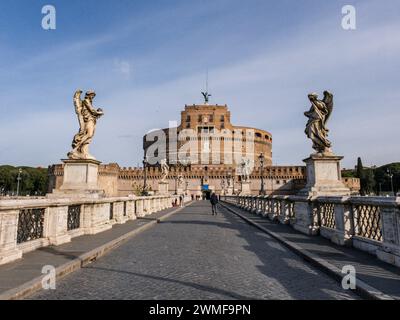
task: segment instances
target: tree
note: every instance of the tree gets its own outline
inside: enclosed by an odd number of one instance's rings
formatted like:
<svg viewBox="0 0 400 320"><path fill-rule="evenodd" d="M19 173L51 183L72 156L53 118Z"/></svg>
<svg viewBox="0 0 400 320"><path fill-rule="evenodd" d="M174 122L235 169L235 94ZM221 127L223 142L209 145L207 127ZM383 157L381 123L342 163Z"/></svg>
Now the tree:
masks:
<svg viewBox="0 0 400 320"><path fill-rule="evenodd" d="M365 195L371 194L374 193L376 183L375 180L374 170L372 169L365 169L362 171L364 171L363 175L364 175L362 183L363 185L364 190L363 190Z"/></svg>
<svg viewBox="0 0 400 320"><path fill-rule="evenodd" d="M356 173L357 171L357 177L361 179L363 176L363 166L362 161L360 157L358 157L357 162Z"/></svg>
<svg viewBox="0 0 400 320"><path fill-rule="evenodd" d="M20 184L20 195L45 195L47 191L48 178L47 169L40 168L22 167L16 167L5 165L7 166L0 166L0 194L15 194L17 189L17 180L19 169L22 169Z"/></svg>
<svg viewBox="0 0 400 320"><path fill-rule="evenodd" d="M360 179L360 193L363 197L364 196L366 195L365 176L364 170L361 158L359 156L357 160L356 173L356 177Z"/></svg>
<svg viewBox="0 0 400 320"><path fill-rule="evenodd" d="M400 185L400 163L392 163L380 167L375 169L375 179L377 184L377 188L379 189L379 185L383 192L390 192L392 191L391 180L389 175L388 174L388 170L392 175L393 173L393 184L394 190L393 190L396 194L399 189Z"/></svg>
<svg viewBox="0 0 400 320"><path fill-rule="evenodd" d="M356 177L360 179L360 194L363 196L373 193L375 189L375 183L376 185L375 179L374 170L369 168L364 168L362 162L361 158L359 157L357 161L356 173Z"/></svg>

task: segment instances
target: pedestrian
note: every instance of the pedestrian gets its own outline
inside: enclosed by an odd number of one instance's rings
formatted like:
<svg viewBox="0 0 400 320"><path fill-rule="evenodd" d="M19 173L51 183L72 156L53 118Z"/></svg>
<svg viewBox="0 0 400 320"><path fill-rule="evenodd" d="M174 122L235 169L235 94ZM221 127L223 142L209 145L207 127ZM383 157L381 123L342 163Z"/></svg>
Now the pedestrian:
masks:
<svg viewBox="0 0 400 320"><path fill-rule="evenodd" d="M184 203L184 198L181 194L179 198L180 200L180 207L183 207Z"/></svg>
<svg viewBox="0 0 400 320"><path fill-rule="evenodd" d="M210 200L212 207L212 215L217 215L217 205L219 201L218 200L218 196L214 193L213 192L210 198Z"/></svg>

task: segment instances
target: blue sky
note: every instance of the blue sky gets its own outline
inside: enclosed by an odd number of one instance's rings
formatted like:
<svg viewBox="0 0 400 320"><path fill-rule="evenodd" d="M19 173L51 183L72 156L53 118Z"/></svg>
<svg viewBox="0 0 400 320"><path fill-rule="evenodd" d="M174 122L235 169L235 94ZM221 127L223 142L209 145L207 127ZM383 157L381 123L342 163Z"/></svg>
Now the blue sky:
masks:
<svg viewBox="0 0 400 320"><path fill-rule="evenodd" d="M398 130L400 115L399 73L400 69L400 2L396 0L329 1L311 0L251 0L247 1L227 0L200 1L64 0L53 1L1 0L0 5L0 164L44 166L61 161L69 150L72 137L77 132L77 122L72 103L72 95L77 88L97 90L95 105L104 109L107 115L99 121L91 152L104 163L116 162L123 166L136 166L142 157L142 136L151 129L167 127L169 120L178 120L184 105L202 102L200 92L204 87L206 70L209 69L211 102L229 105L233 124L253 126L270 131L274 137L273 160L275 164L286 165L299 164L312 152L311 143L304 135L305 118L302 113L309 108L307 93L328 89L335 94L335 110L329 124L334 153L345 156L344 167L353 167L359 155L367 165L400 161ZM341 7L346 4L355 5L357 12L357 31L344 31L341 26ZM47 32L41 28L41 8L47 4L53 4L57 11L57 30Z"/></svg>

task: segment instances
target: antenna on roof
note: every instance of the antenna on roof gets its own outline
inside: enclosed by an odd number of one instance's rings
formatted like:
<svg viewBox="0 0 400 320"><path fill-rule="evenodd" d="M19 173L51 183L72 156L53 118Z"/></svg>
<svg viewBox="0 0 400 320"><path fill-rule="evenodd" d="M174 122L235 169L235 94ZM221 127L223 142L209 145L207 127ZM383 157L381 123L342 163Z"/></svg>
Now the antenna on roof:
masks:
<svg viewBox="0 0 400 320"><path fill-rule="evenodd" d="M204 98L206 106L208 104L209 100L209 99L212 95L208 93L208 70L207 68L206 75L206 88L205 92L201 92Z"/></svg>

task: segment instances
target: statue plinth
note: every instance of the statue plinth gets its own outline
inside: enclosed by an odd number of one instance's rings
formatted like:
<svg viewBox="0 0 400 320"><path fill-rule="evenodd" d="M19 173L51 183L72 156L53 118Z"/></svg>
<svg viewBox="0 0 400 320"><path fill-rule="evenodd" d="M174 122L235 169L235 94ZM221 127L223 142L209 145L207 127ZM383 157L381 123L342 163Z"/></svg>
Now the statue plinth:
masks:
<svg viewBox="0 0 400 320"><path fill-rule="evenodd" d="M241 184L241 188L240 195L242 196L247 195L251 195L251 182L249 181L242 181Z"/></svg>
<svg viewBox="0 0 400 320"><path fill-rule="evenodd" d="M304 189L299 192L300 195L315 196L343 196L350 195L350 189L345 186L342 181L340 162L343 158L342 156L337 156L333 154L322 154L312 154L308 159L302 160L306 163L307 171L307 183Z"/></svg>
<svg viewBox="0 0 400 320"><path fill-rule="evenodd" d="M169 182L165 181L160 181L158 184L158 194L161 195L168 195L169 193Z"/></svg>
<svg viewBox="0 0 400 320"><path fill-rule="evenodd" d="M56 196L77 197L89 197L98 198L104 196L104 190L100 189L98 185L98 168L101 162L96 160L89 159L75 160L69 159L67 160L62 160L64 164L64 173L62 186L57 190L53 191L52 195Z"/></svg>

